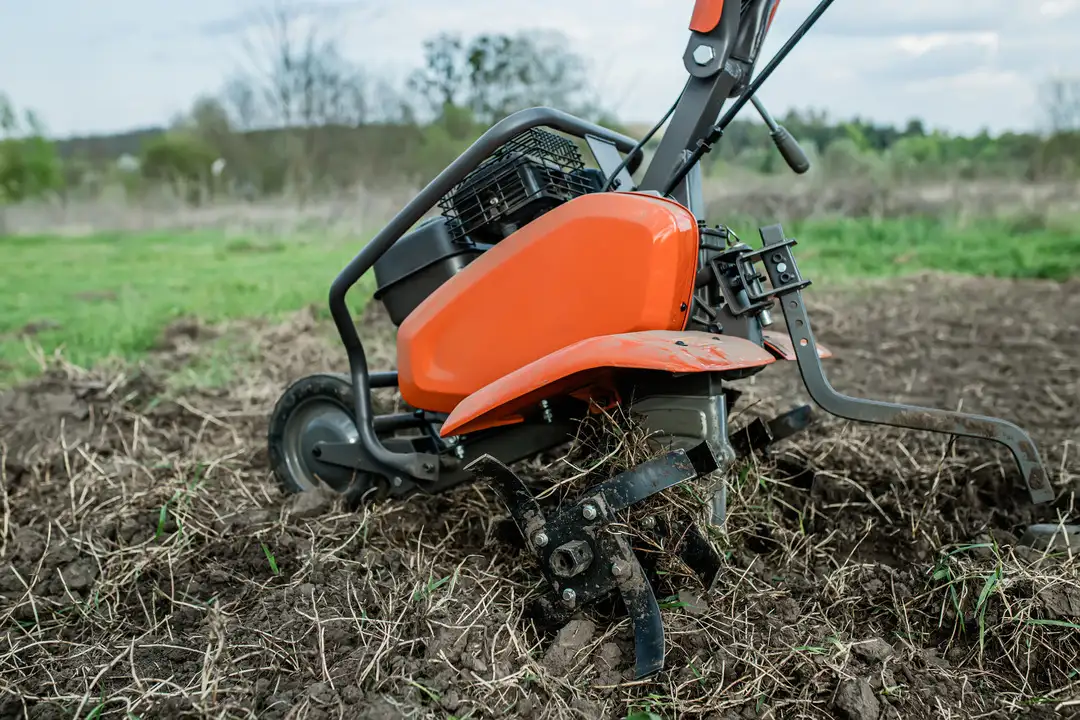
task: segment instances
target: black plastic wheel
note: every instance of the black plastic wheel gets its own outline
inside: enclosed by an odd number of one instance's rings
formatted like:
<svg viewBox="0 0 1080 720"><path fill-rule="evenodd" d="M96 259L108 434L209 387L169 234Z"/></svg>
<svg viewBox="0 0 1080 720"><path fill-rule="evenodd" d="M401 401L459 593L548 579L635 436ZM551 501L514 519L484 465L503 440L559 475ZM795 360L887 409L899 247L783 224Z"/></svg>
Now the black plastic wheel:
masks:
<svg viewBox="0 0 1080 720"><path fill-rule="evenodd" d="M351 383L347 376L336 374L317 374L302 378L289 386L278 400L270 418L268 433L268 450L271 469L281 488L288 493L309 492L323 487L342 494L360 489L358 485L370 486L376 479L374 475L322 462L311 452L317 442L352 442L358 439Z"/></svg>

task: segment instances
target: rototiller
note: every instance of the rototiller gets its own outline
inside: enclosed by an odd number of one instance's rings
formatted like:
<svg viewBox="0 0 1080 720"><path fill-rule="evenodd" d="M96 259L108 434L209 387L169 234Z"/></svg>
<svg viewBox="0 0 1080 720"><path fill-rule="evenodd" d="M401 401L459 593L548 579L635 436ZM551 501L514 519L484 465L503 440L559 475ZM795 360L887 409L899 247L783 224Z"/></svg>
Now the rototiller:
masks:
<svg viewBox="0 0 1080 720"><path fill-rule="evenodd" d="M641 142L550 107L523 110L495 124L409 203L340 273L329 292L332 316L348 354L349 375L317 374L292 383L278 402L269 425L269 453L276 477L292 493L326 486L353 499L437 493L477 477L495 482L550 588L547 606L564 617L586 603L620 595L634 626L638 678L663 668L663 629L655 593L625 535L611 530L618 513L668 487L725 470L740 456L806 427L809 408L801 408L729 437L728 414L737 394L729 382L755 374L777 361L795 361L812 400L841 418L995 441L1011 449L1034 503L1054 498L1033 441L1019 427L999 419L851 398L834 391L820 363L831 354L815 342L802 295L811 282L799 272L789 239L778 224L760 229L761 247L751 248L726 226L705 223L699 162L747 102L753 102L791 168L802 174L810 165L793 137L773 120L753 94L832 3L823 0L763 70L750 80L779 0L696 0L684 62L690 77L674 105ZM508 465L566 444L589 411L615 405L633 414L666 445L660 457L594 486L575 503L546 511ZM346 299L347 291L374 268L379 298L397 328L397 372L371 372ZM396 387L411 412L375 416L372 389ZM646 142L671 119L639 183L634 181ZM717 564L691 532L686 546L704 572ZM725 482L715 489L713 521L725 519ZM587 168L569 135L585 143L599 168ZM786 332L773 329L776 305L783 313ZM442 213L420 222L436 205Z"/></svg>

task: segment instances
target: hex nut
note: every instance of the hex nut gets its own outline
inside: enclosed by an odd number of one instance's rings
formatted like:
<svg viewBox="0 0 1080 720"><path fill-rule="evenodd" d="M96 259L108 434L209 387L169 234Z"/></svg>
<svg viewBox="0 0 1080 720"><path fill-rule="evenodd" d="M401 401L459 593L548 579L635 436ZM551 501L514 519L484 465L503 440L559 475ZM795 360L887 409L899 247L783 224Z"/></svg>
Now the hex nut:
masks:
<svg viewBox="0 0 1080 720"><path fill-rule="evenodd" d="M716 58L714 49L710 45L700 44L694 50L692 55L696 64L700 66L706 66Z"/></svg>
<svg viewBox="0 0 1080 720"><path fill-rule="evenodd" d="M594 557L592 549L587 542L580 540L573 540L558 547L551 553L548 563L552 572L560 577L569 578L579 575L590 567Z"/></svg>

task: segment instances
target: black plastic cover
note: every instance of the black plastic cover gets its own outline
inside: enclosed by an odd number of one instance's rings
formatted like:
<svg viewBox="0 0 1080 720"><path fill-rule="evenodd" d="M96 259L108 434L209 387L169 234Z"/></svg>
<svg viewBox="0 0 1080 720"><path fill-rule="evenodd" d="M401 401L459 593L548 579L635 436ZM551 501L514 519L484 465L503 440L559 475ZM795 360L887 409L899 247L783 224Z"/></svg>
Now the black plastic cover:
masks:
<svg viewBox="0 0 1080 720"><path fill-rule="evenodd" d="M448 221L442 217L435 217L423 222L414 230L405 235L392 245L374 265L374 269L378 291L374 294L377 299L387 287L426 267L443 259L467 251L470 247L469 241L456 241L450 233Z"/></svg>
<svg viewBox="0 0 1080 720"><path fill-rule="evenodd" d="M450 233L448 220L443 217L436 217L422 223L413 231L399 239L374 265L377 287L374 298L382 301L395 325L400 325L408 315L434 291L483 252L487 246L477 245L466 240L455 240Z"/></svg>

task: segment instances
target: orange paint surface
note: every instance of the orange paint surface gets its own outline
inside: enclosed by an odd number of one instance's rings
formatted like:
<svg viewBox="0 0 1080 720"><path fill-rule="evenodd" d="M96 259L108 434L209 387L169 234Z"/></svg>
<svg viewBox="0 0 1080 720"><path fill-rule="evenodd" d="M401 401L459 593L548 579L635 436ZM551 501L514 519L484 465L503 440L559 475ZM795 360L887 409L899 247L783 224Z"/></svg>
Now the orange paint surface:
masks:
<svg viewBox="0 0 1080 720"><path fill-rule="evenodd" d="M684 329L697 266L698 224L690 211L678 203L651 195L632 193L600 193L580 196L548 212L488 250L433 293L409 315L399 328L397 343L399 385L402 398L414 408L449 413L467 396L543 357L581 341L597 337L656 330L669 331Z"/></svg>
<svg viewBox="0 0 1080 720"><path fill-rule="evenodd" d="M689 331L645 331L588 338L556 351L496 380L463 400L453 411L440 430L443 436L473 432L519 419L521 410L533 407L543 399L564 395L595 385L613 369L640 369L680 373L717 372L765 366L775 362L775 357L762 347L742 338Z"/></svg>
<svg viewBox="0 0 1080 720"><path fill-rule="evenodd" d="M777 0L771 11L767 25L766 31L770 30L777 11L780 5L781 0Z"/></svg>
<svg viewBox="0 0 1080 720"><path fill-rule="evenodd" d="M787 333L774 331L763 331L764 341L766 347L782 360L789 361L796 360L794 344L791 338ZM825 359L833 357L833 353L825 347L819 343L815 342L818 350L818 358Z"/></svg>
<svg viewBox="0 0 1080 720"><path fill-rule="evenodd" d="M696 0L694 9L690 25L691 30L703 34L707 34L713 31L718 25L721 19L724 4L724 0Z"/></svg>

